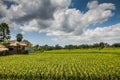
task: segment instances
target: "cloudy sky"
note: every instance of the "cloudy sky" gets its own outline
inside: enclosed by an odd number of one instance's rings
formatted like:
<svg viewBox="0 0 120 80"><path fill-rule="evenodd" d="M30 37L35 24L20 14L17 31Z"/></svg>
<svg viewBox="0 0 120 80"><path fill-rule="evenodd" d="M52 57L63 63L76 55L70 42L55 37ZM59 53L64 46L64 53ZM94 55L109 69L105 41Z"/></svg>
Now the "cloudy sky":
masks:
<svg viewBox="0 0 120 80"><path fill-rule="evenodd" d="M42 45L46 44L50 45L61 44L59 45L74 44L90 44L100 42L106 42L110 44L120 42L120 0L0 0L0 23L5 22L9 24L11 31L11 36L14 40L17 33L22 33L24 37L24 39L26 39L30 41L34 44L38 44Z"/></svg>

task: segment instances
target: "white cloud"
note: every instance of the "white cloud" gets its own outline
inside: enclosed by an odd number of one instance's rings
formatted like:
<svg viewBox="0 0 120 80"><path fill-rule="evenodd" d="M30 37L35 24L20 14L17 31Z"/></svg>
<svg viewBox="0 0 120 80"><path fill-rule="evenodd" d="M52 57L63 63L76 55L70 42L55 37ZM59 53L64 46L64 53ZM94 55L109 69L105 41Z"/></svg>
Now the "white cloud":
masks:
<svg viewBox="0 0 120 80"><path fill-rule="evenodd" d="M120 31L120 23L119 23L111 26L102 27L98 27L95 29L89 29L85 31L82 35L78 36L72 36L68 37L68 41L69 40L75 44L78 42L79 43L87 43L91 44L89 43L103 42L112 43L110 44L120 42L120 33L119 35Z"/></svg>
<svg viewBox="0 0 120 80"><path fill-rule="evenodd" d="M48 36L52 36L56 37L52 40L56 41L62 39L61 41L68 41L76 43L79 42L84 42L82 43L89 42L98 42L103 40L106 41L109 39L112 39L111 42L119 39L119 37L117 37L118 33L114 30L118 28L118 32L120 32L119 29L119 24L112 26L101 28L100 27L92 30L88 29L89 30L85 30L87 26L88 26L91 24L95 24L104 22L108 20L113 14L112 10L116 9L115 8L115 5L111 3L106 3L98 4L98 1L92 1L87 4L87 8L89 9L86 13L82 13L80 10L74 9L70 9L68 8L71 2L71 0L30 0L5 0L8 1L12 1L17 4L16 5L12 5L9 9L7 9L5 4L1 3L2 7L0 7L0 13L6 17L0 19L0 21L4 20L8 22L11 27L14 28L20 29L24 32L26 31L30 31L45 32ZM102 35L100 34L105 33Z"/></svg>
<svg viewBox="0 0 120 80"><path fill-rule="evenodd" d="M89 2L87 5L88 8L91 9L96 9L94 8L98 7L98 1L91 1L93 2Z"/></svg>
<svg viewBox="0 0 120 80"><path fill-rule="evenodd" d="M78 36L71 36L73 35L69 36L65 36L61 37L57 36L57 38L53 38L52 40L58 42L66 42L63 44L78 44L76 45L81 44L91 44L101 42L105 42L111 44L120 42L120 33L119 35L120 31L120 23L110 26L100 27L98 27L95 29L88 29L82 34Z"/></svg>
<svg viewBox="0 0 120 80"><path fill-rule="evenodd" d="M114 8L116 7L112 4L110 3L109 2L107 6L107 3L100 4L99 5L97 1L92 1L94 2L88 3L88 4L90 8L86 13L81 13L79 10L73 9L60 10L55 12L54 17L55 21L54 19L52 26L54 28L51 28L56 30L53 30L57 32L57 34L54 33L56 32L51 32L51 34L53 33L54 35L58 35L58 31L59 33L59 35L72 35L76 36L77 35L81 35L86 27L90 25L90 24L94 24L103 22L109 20L107 19L113 15L112 10L116 9ZM90 7L90 6L94 6L95 5L97 6L93 8L94 7Z"/></svg>
<svg viewBox="0 0 120 80"><path fill-rule="evenodd" d="M74 9L69 9L65 10L57 11L54 15L54 20L51 27L54 29L55 29L55 31L59 32L57 31L64 33L64 34L58 34L60 35L64 35L65 34L66 35L70 35L76 33L76 28L80 28L79 29L81 33L83 27L79 27L81 26L81 19L79 18L81 18L83 14L78 10Z"/></svg>
<svg viewBox="0 0 120 80"><path fill-rule="evenodd" d="M99 3L97 1L93 1L89 3L87 4L89 5L87 5L89 9L88 12L86 12L82 18L83 22L86 22L83 24L88 24L99 23L105 21L110 17L113 15L112 10L116 9L115 8L114 4L110 3L97 4Z"/></svg>
<svg viewBox="0 0 120 80"><path fill-rule="evenodd" d="M5 16L7 12L7 6L2 4L4 3L1 1L0 2L0 16Z"/></svg>

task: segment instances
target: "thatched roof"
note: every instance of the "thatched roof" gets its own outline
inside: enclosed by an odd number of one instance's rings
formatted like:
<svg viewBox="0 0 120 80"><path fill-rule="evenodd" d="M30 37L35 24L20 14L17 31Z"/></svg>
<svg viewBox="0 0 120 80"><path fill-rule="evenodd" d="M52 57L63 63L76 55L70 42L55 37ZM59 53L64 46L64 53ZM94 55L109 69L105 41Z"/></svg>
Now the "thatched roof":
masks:
<svg viewBox="0 0 120 80"><path fill-rule="evenodd" d="M33 44L27 40L23 40L22 42L28 45Z"/></svg>
<svg viewBox="0 0 120 80"><path fill-rule="evenodd" d="M0 52L3 51L7 51L9 49L4 46L5 45L0 45Z"/></svg>
<svg viewBox="0 0 120 80"><path fill-rule="evenodd" d="M15 40L11 40L13 41L9 41L9 46L26 46L28 45L23 42L19 42Z"/></svg>

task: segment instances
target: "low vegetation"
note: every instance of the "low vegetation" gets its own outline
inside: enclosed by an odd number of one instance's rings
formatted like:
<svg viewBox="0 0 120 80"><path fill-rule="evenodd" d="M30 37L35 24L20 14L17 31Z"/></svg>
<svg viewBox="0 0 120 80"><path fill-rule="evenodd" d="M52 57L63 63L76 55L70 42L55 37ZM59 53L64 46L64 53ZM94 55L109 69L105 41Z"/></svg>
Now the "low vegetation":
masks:
<svg viewBox="0 0 120 80"><path fill-rule="evenodd" d="M106 48L108 49L103 49L99 51L98 49L83 49L65 50L60 50L46 51L42 53L32 53L28 55L18 55L6 56L0 57L0 79L15 80L19 80L17 79L24 80L22 79L27 80L119 80L120 78L120 52L120 48L114 48L116 49L110 48Z"/></svg>

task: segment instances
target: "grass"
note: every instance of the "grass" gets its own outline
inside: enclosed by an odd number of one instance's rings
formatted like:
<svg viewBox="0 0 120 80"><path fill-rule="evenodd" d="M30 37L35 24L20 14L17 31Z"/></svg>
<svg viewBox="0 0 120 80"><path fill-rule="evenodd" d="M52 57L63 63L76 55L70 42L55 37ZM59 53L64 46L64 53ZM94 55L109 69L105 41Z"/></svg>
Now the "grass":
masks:
<svg viewBox="0 0 120 80"><path fill-rule="evenodd" d="M60 50L46 51L43 53L34 53L27 55L20 55L4 56L0 57L0 79L15 80L37 80L120 80L120 57L119 53L120 49L116 49L108 48L110 49L106 49L100 50L94 49L70 50Z"/></svg>

